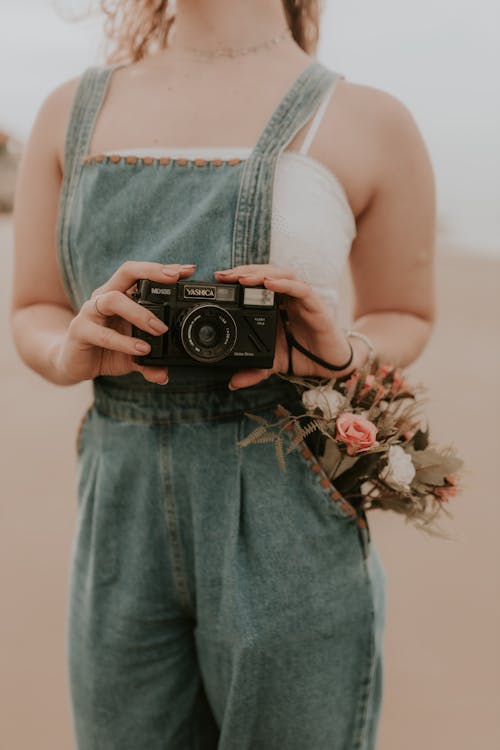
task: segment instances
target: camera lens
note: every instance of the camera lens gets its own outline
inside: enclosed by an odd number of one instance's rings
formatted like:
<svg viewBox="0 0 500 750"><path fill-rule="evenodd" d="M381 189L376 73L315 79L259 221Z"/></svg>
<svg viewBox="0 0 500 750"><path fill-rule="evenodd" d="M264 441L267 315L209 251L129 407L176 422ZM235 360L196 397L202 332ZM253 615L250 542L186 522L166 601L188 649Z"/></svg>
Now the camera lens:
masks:
<svg viewBox="0 0 500 750"><path fill-rule="evenodd" d="M236 342L237 334L237 328L234 319L225 309L213 304L196 306L188 311L183 317L180 330L180 336L181 342L187 354L197 361L207 363L215 363L227 357L231 352Z"/></svg>
<svg viewBox="0 0 500 750"><path fill-rule="evenodd" d="M211 346L214 344L217 338L217 332L215 326L211 324L203 324L198 331L198 337L201 344L206 347Z"/></svg>

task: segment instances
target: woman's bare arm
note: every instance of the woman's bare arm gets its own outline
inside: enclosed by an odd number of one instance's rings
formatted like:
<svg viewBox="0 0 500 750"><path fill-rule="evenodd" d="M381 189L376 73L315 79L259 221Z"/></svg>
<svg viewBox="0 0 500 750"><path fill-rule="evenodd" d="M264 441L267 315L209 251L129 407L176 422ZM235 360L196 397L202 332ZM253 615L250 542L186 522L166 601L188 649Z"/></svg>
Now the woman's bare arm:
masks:
<svg viewBox="0 0 500 750"><path fill-rule="evenodd" d="M101 315L95 308L93 299L86 301L78 311L73 310L62 283L57 259L56 236L60 189L62 181L64 142L77 79L73 79L55 90L44 102L35 121L23 158L16 188L14 219L15 256L13 288L11 302L11 321L15 346L25 363L44 378L58 385L69 385L101 375L121 375L133 371L140 372L146 380L157 383L166 383L167 373L165 367L149 367L137 364L133 355L148 353L150 345L131 336L132 323L153 335L162 335L166 329L165 325L130 298L127 293L137 278L146 277L154 280L174 282L193 273L194 268L180 265L129 261L121 265L107 282L92 293L92 298L99 293Z"/></svg>
<svg viewBox="0 0 500 750"><path fill-rule="evenodd" d="M433 171L426 146L411 114L403 104L387 93L366 87L367 123L374 133L376 147L374 172L377 177L371 200L357 222L357 234L352 247L349 262L354 291L353 328L371 338L381 359L405 366L417 359L429 339L435 319L434 259L436 226L435 187Z"/></svg>
<svg viewBox="0 0 500 750"><path fill-rule="evenodd" d="M11 300L11 323L15 345L19 354L27 365L51 382L62 385L69 383L55 367L54 354L74 315L71 304L64 289L57 264L56 245L56 232L59 196L62 178L61 158L68 119L77 78L64 84L50 94L40 108L24 151L16 186L14 213L14 277Z"/></svg>

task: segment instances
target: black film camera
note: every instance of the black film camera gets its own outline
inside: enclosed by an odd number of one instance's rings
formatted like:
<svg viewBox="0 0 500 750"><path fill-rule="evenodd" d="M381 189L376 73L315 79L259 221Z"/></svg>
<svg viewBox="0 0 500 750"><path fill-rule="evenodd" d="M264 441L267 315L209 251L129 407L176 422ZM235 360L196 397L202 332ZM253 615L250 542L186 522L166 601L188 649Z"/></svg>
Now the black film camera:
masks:
<svg viewBox="0 0 500 750"><path fill-rule="evenodd" d="M154 336L132 325L132 335L149 343L152 347L148 354L134 357L135 362L145 365L233 366L237 368L272 368L275 351L279 298L279 294L260 286L251 287L238 284L221 284L202 281L180 281L172 284L155 282L147 279L139 279L132 298L141 305L146 307L169 327L165 334Z"/></svg>

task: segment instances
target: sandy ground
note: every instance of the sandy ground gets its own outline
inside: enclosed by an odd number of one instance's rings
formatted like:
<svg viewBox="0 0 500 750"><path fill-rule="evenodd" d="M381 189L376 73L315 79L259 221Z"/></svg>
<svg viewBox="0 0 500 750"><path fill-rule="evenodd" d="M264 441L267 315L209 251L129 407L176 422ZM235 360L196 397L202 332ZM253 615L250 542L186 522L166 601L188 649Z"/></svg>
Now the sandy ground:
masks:
<svg viewBox="0 0 500 750"><path fill-rule="evenodd" d="M453 504L454 519L443 524L454 540L430 539L399 518L376 510L371 513L371 528L388 576L388 607L385 640L385 693L378 750L471 750L493 750L500 746L500 651L499 542L500 517L495 460L499 451L499 358L498 343L500 262L453 255L450 248L438 249L439 320L426 351L411 368L412 379L425 381L429 387L429 404L434 440L454 443L468 464L467 489ZM64 750L73 749L64 648L68 564L75 517L75 431L79 417L90 400L89 384L59 389L28 370L15 354L7 326L8 293L11 274L11 225L0 219L0 322L1 490L0 563L2 614L0 621L0 747L4 750Z"/></svg>

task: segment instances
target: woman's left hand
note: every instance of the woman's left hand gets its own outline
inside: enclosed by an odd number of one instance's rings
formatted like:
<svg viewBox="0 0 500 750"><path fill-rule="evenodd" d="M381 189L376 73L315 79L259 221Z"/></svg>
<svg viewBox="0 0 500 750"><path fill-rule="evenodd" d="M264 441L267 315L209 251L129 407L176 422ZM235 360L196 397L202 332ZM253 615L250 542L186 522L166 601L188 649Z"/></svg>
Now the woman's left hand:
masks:
<svg viewBox="0 0 500 750"><path fill-rule="evenodd" d="M232 269L214 272L218 282L239 283L246 286L264 286L268 289L281 294L281 307L285 306L288 316L290 329L296 339L307 349L321 358L333 364L339 364L348 360L350 352L349 344L342 330L335 319L331 308L316 294L308 283L298 278L294 271L269 264L238 265ZM230 379L231 388L240 388L254 385L275 373L286 373L288 369L288 347L280 315L278 322L275 356L272 369L260 369L256 368L237 371ZM302 376L318 376L323 378L340 377L353 369L354 362L344 371L332 371L322 367L304 355L297 348L292 348L292 360L294 374Z"/></svg>

